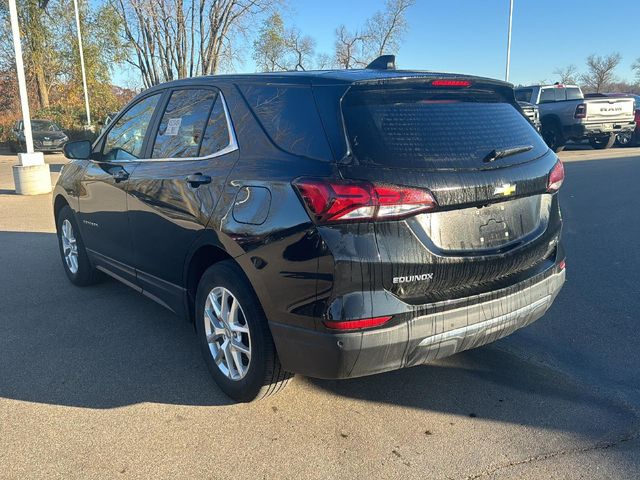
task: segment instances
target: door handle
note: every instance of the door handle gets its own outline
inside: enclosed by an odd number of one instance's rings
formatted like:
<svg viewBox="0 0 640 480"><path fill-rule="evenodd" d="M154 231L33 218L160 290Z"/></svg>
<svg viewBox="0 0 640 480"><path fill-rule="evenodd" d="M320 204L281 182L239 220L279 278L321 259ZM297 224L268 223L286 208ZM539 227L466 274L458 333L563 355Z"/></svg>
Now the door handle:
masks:
<svg viewBox="0 0 640 480"><path fill-rule="evenodd" d="M127 180L129 178L129 174L126 170L122 169L118 169L120 170L115 171L112 175L115 180L116 183Z"/></svg>
<svg viewBox="0 0 640 480"><path fill-rule="evenodd" d="M190 175L186 178L186 182L189 183L192 187L196 188L203 184L207 184L211 183L212 179L209 175L204 175L201 173L197 173Z"/></svg>

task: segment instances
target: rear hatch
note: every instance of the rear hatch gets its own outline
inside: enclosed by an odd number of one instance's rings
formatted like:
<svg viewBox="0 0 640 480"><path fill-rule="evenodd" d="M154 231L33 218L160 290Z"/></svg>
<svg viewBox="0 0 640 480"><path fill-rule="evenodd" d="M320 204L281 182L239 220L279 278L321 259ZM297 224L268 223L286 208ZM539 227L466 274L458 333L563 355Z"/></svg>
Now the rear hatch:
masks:
<svg viewBox="0 0 640 480"><path fill-rule="evenodd" d="M382 267L384 288L409 303L421 303L470 295L513 283L532 273L554 254L561 228L556 196L547 191L549 174L558 160L517 107L511 88L504 83L455 78L401 79L373 83L363 82L352 86L342 99L342 110L347 140L351 150L339 167L342 178L430 190L437 203L433 210L399 219L387 220L375 219L374 226Z"/></svg>
<svg viewBox="0 0 640 480"><path fill-rule="evenodd" d="M587 106L586 117L584 123L626 123L634 121L634 98L598 98L596 99L588 99L584 100Z"/></svg>

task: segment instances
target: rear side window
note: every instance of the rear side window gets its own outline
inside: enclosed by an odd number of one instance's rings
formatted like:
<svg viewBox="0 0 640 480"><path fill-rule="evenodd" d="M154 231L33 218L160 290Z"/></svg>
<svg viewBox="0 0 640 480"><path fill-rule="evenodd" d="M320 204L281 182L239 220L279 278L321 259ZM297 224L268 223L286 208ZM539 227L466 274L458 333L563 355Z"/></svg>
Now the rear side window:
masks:
<svg viewBox="0 0 640 480"><path fill-rule="evenodd" d="M152 158L194 158L199 156L199 151L209 117L217 95L214 90L204 89L187 89L173 91L161 120L153 148Z"/></svg>
<svg viewBox="0 0 640 480"><path fill-rule="evenodd" d="M545 153L547 147L532 126L514 106L496 93L485 91L451 91L445 92L416 88L388 90L378 89L355 90L348 93L343 102L343 111L348 138L354 157L359 163L392 167L421 168L486 168L490 166L483 161L492 150L532 145L531 151L501 159L491 166L503 166L533 159Z"/></svg>
<svg viewBox="0 0 640 480"><path fill-rule="evenodd" d="M275 145L288 152L294 154L322 160L331 160L331 154L317 110L310 86L254 85L246 85L241 87L243 95L265 131Z"/></svg>
<svg viewBox="0 0 640 480"><path fill-rule="evenodd" d="M565 88L566 92L566 99L569 100L583 99L584 98L582 93L580 89L575 87Z"/></svg>
<svg viewBox="0 0 640 480"><path fill-rule="evenodd" d="M553 88L546 88L541 90L540 97L540 103L543 103L554 102L556 97L555 96L555 89Z"/></svg>

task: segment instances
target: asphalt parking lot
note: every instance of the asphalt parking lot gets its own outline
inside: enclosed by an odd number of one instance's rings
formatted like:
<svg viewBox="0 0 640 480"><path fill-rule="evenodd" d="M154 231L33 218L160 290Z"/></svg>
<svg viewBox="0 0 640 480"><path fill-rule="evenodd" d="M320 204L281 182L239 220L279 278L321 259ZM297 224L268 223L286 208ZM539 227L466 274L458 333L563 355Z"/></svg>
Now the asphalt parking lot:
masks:
<svg viewBox="0 0 640 480"><path fill-rule="evenodd" d="M550 311L540 321L492 345L425 366L349 381L333 382L297 377L283 394L255 404L232 405L210 379L197 347L192 327L149 300L112 280L83 290L72 286L64 275L57 248L50 196L24 197L13 195L12 156L0 156L0 478L452 478L637 479L640 471L640 361L638 328L640 305L640 148L602 151L582 150L563 152L567 177L561 196L568 269L568 282ZM55 179L65 159L47 155Z"/></svg>

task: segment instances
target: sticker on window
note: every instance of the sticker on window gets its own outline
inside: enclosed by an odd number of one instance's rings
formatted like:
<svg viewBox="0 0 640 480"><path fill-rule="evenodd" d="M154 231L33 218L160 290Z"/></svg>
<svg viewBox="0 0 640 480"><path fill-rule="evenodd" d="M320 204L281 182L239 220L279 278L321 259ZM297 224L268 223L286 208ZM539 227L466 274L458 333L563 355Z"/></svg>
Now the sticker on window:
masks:
<svg viewBox="0 0 640 480"><path fill-rule="evenodd" d="M181 124L182 119L180 118L172 118L168 120L167 126L165 131L165 135L170 136L174 136L178 135Z"/></svg>

